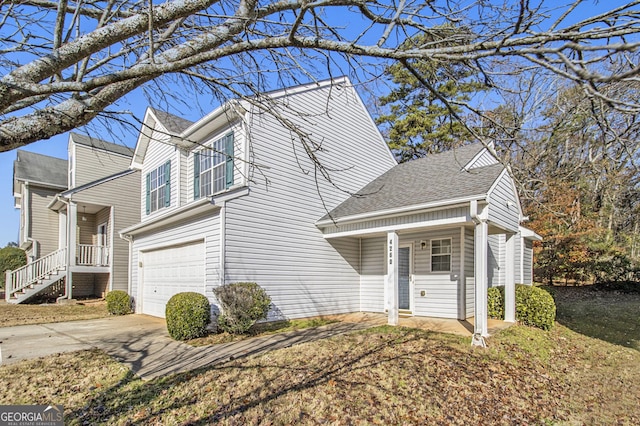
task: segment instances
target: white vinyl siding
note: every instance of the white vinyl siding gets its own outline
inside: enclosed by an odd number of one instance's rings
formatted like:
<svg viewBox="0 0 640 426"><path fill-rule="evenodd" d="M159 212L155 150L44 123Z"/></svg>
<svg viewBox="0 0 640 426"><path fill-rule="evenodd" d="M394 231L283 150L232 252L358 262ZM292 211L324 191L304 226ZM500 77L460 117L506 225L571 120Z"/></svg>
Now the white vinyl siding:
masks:
<svg viewBox="0 0 640 426"><path fill-rule="evenodd" d="M519 203L511 177L507 173L503 173L498 181L493 188L489 195L490 199L489 208L489 219L490 221L507 230L517 232L519 228L520 212L518 207Z"/></svg>
<svg viewBox="0 0 640 426"><path fill-rule="evenodd" d="M345 191L356 191L394 165L393 159L369 116L352 89L334 88L313 89L287 98L288 107L280 112L309 132L315 140L322 143L323 151L318 153L320 161L331 173L332 181L339 189L320 177L315 179L314 165L308 158L300 142L270 114L259 112L249 113L250 144L252 157L248 177L252 182L250 195L227 202L226 225L226 282L255 281L266 289L274 305L272 316L280 315L291 318L356 311L360 309L360 278L358 272L358 239L332 241L324 239L320 230L314 225L317 220L349 196ZM305 111L305 117L291 115L289 110ZM367 151L366 159L361 155Z"/></svg>
<svg viewBox="0 0 640 426"><path fill-rule="evenodd" d="M467 318L474 316L475 312L475 267L474 269L475 256L474 229L465 229L465 279L466 283L465 300L465 310Z"/></svg>
<svg viewBox="0 0 640 426"><path fill-rule="evenodd" d="M360 297L361 303L360 310L364 312L385 312L384 299L385 295L384 288L384 283L386 252L386 240L384 237L376 238L362 239L361 244L362 252L361 256L362 262L360 281Z"/></svg>
<svg viewBox="0 0 640 426"><path fill-rule="evenodd" d="M177 170L179 163L179 150L174 146L169 143L167 135L157 131L154 131L148 146L143 167L140 175L142 192L140 197L141 219L143 222L168 213L178 207L178 204L171 200L177 200L178 194L177 176L178 176ZM169 187L168 198L171 202L169 206L161 208L153 212L147 213L147 181L149 173L170 162Z"/></svg>
<svg viewBox="0 0 640 426"><path fill-rule="evenodd" d="M488 286L490 287L505 286L506 255L506 241L505 234L497 234L488 236Z"/></svg>
<svg viewBox="0 0 640 426"><path fill-rule="evenodd" d="M471 161L466 167L469 170L490 165L497 164L498 162L494 156L487 150L483 149L478 156Z"/></svg>
<svg viewBox="0 0 640 426"><path fill-rule="evenodd" d="M444 229L406 235L401 235L400 244L413 243L415 248L414 253L414 315L447 318L458 318L458 299L460 280L460 227L452 229ZM427 245L423 251L419 241L426 240L447 240L451 242L451 271L431 271L431 244ZM423 290L425 295L420 295Z"/></svg>

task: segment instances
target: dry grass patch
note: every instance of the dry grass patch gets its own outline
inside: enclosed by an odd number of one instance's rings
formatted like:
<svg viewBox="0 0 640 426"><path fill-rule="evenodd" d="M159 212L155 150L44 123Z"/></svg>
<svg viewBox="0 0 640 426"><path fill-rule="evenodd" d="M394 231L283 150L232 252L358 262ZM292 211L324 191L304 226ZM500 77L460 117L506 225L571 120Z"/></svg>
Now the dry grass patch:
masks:
<svg viewBox="0 0 640 426"><path fill-rule="evenodd" d="M134 378L119 364L99 352L83 352L58 356L52 359L26 362L0 368L0 388L7 390L0 397L0 403L59 403L65 406L66 424L130 425L135 424L338 424L538 424L542 423L633 424L640 422L640 409L637 404L640 385L634 378L640 374L640 352L580 335L562 326L548 332L515 325L492 339L488 350L469 347L469 339L417 330L382 327L272 352L259 357L233 361L212 368L146 382Z"/></svg>
<svg viewBox="0 0 640 426"><path fill-rule="evenodd" d="M70 305L46 304L41 305L29 304L21 304L17 305L4 303L0 304L0 327L4 327L20 325L49 323L100 318L106 317L109 315L106 308L106 303L102 300L92 300Z"/></svg>
<svg viewBox="0 0 640 426"><path fill-rule="evenodd" d="M224 332L216 333L212 333L204 337L190 340L185 342L193 346L203 346L240 341L248 338L293 331L322 326L333 323L340 322L336 319L319 317L304 319L266 322L254 324L246 335L235 335Z"/></svg>
<svg viewBox="0 0 640 426"><path fill-rule="evenodd" d="M237 360L206 369L145 382L132 376L117 363L99 352L83 352L0 367L0 404L19 403L56 403L65 405L66 425L92 424L116 425L155 424L186 425L307 424L359 425L364 424L609 424L640 425L640 409L637 398L640 393L640 351L581 334L559 324L548 332L522 326L511 327L490 339L488 349L471 348L468 338L403 328L381 327L271 352L258 357Z"/></svg>

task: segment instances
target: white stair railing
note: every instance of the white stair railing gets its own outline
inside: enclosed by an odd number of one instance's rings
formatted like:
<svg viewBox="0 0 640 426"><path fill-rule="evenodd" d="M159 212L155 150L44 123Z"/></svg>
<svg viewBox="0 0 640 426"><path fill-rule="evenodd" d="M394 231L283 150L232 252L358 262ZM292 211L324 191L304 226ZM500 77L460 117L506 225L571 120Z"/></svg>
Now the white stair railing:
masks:
<svg viewBox="0 0 640 426"><path fill-rule="evenodd" d="M51 253L32 262L14 271L6 271L5 290L5 297L7 301L16 293L26 288L35 284L40 280L44 279L52 275L65 268L66 262L66 247Z"/></svg>

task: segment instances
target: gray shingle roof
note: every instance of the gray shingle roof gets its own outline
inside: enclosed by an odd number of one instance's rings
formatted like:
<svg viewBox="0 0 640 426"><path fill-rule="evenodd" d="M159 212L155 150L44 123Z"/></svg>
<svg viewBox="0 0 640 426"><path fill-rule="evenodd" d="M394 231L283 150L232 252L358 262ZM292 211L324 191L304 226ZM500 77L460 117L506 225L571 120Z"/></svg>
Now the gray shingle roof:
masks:
<svg viewBox="0 0 640 426"><path fill-rule="evenodd" d="M151 108L155 115L164 127L170 132L174 134L178 134L185 130L193 124L193 122L177 116L157 109Z"/></svg>
<svg viewBox="0 0 640 426"><path fill-rule="evenodd" d="M57 187L67 187L67 180L68 164L67 160L21 150L17 150L17 157L14 163L14 180L18 180L46 184Z"/></svg>
<svg viewBox="0 0 640 426"><path fill-rule="evenodd" d="M116 144L109 142L96 138L76 133L71 133L70 135L75 143L119 154L127 156L132 157L134 150L126 146L120 144Z"/></svg>
<svg viewBox="0 0 640 426"><path fill-rule="evenodd" d="M470 196L486 194L505 167L500 164L495 164L466 171L462 169L483 147L479 144L473 144L447 152L400 164L394 167L374 180L322 218L321 220L332 218L338 220L345 217L436 202L444 202Z"/></svg>

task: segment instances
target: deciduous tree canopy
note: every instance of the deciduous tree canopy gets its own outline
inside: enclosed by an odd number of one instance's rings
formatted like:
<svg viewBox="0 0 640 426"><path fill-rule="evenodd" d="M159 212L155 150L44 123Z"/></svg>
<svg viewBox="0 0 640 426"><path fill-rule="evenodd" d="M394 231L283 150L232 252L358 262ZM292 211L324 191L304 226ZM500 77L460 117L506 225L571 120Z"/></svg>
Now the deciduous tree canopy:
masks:
<svg viewBox="0 0 640 426"><path fill-rule="evenodd" d="M638 102L600 91L603 84L635 82L640 71L635 53L640 46L638 0L590 17L583 12L589 2L577 1L564 5L545 0L519 2L455 0L380 2L369 0L167 0L163 2L128 0L88 0L80 1L19 0L0 3L0 150L5 151L85 125L96 117L127 118L115 115L117 101L139 87L146 87L155 100L188 90L224 98L255 95L275 81L279 84L310 80L320 74L349 74L358 82L375 77L379 67L392 65L387 60L413 61L428 58L438 67L466 63L497 89L501 77L514 77L535 67L573 82L588 96L606 101L615 110L637 110ZM624 68L614 70L605 67L609 58L627 54ZM458 104L454 93L450 102L465 110L470 106ZM448 25L465 31L443 32ZM407 45L409 39L420 42Z"/></svg>

